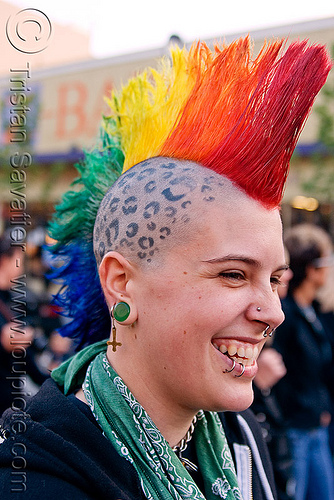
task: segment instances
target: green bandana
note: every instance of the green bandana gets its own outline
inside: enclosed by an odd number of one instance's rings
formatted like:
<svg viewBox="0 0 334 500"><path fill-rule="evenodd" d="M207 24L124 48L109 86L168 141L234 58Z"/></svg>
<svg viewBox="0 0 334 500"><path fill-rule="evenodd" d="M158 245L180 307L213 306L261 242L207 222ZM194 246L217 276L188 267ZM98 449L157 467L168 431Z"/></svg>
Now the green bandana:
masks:
<svg viewBox="0 0 334 500"><path fill-rule="evenodd" d="M106 340L87 347L52 372L52 377L63 389L66 395L82 384L88 404L104 433L121 456L130 461L138 473L146 499L159 500L183 499L196 500L216 500L220 498L228 500L242 500L235 473L234 466L221 422L217 414L212 412L199 412L193 439L195 443L199 468L204 479L205 497L200 491L190 475L148 415L132 394L119 376L112 368L106 357Z"/></svg>

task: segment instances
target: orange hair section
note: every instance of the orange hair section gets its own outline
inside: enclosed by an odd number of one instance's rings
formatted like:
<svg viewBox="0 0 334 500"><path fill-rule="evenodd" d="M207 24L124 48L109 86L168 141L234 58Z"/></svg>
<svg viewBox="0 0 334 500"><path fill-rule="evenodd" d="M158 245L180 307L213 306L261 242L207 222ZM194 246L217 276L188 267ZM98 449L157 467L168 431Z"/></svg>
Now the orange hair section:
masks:
<svg viewBox="0 0 334 500"><path fill-rule="evenodd" d="M278 57L283 45L283 40L266 43L253 61L250 41L247 37L238 40L229 45L215 46L212 53L205 44L198 44L192 47L189 54L189 66L198 68L196 82L171 132L159 151L160 155L196 161L220 174L227 176L250 195L268 207L278 207L282 198L291 156L304 123L315 98L325 81L332 64L324 46L308 46L306 41L291 44L281 58Z"/></svg>
<svg viewBox="0 0 334 500"><path fill-rule="evenodd" d="M248 36L244 39L240 39L228 45L215 45L213 53L204 43L192 46L189 53L189 67L197 67L197 80L183 110L178 122L177 128L172 132L162 148L161 153L166 156L177 156L185 159L192 150L192 160L198 160L210 152L214 144L221 143L241 117L265 70L272 67L282 46L283 41L276 41L263 48L261 52L255 61L251 61L251 44Z"/></svg>

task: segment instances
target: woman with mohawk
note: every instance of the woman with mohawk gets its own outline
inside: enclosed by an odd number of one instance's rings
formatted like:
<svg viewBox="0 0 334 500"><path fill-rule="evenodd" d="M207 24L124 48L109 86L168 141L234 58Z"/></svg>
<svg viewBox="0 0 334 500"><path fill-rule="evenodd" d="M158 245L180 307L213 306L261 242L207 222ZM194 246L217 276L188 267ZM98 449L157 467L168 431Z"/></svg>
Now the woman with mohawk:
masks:
<svg viewBox="0 0 334 500"><path fill-rule="evenodd" d="M205 44L196 44L189 50L172 49L172 64L165 60L159 71L149 70L133 79L108 101L112 112L104 121L101 145L79 167L82 190L66 194L49 231L57 242L51 252L64 263L53 273L65 283L57 301L72 320L61 332L78 340L78 353L55 371L25 409L8 409L3 416L0 461L2 467L1 498L11 498L13 467L25 477L23 498L39 498L197 500L222 498L227 500L274 499L275 493L269 459L248 408L253 399L252 382L257 370L256 360L266 340L284 319L276 289L286 268L279 209L291 155L314 99L325 81L331 65L324 47L293 42L281 56L283 41L266 43L254 61L248 37L227 45L216 45L212 52ZM18 420L24 416L24 431L18 433Z"/></svg>

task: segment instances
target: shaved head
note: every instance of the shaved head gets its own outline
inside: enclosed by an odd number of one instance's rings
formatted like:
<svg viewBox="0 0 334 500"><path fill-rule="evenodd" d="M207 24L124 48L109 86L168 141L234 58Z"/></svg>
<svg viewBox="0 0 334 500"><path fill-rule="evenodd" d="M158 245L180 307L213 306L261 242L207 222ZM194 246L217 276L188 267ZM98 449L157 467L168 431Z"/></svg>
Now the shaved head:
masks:
<svg viewBox="0 0 334 500"><path fill-rule="evenodd" d="M164 251L190 238L192 233L213 205L219 204L232 209L238 198L249 197L226 178L194 162L161 157L155 157L140 163L130 169L119 178L107 192L100 206L94 228L94 250L98 266L107 252L115 250L128 259L139 264L149 264L160 261Z"/></svg>

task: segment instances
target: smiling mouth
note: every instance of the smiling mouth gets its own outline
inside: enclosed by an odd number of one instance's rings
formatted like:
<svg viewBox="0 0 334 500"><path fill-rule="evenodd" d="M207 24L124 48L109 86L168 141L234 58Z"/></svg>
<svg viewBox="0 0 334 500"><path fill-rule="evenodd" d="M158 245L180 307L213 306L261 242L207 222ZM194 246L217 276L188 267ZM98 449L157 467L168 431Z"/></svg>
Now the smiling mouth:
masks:
<svg viewBox="0 0 334 500"><path fill-rule="evenodd" d="M219 351L237 363L241 364L245 366L250 366L254 364L257 358L259 353L259 349L257 346L253 346L249 345L245 347L243 346L238 346L232 343L227 346L226 344L222 344L219 346L215 343L212 345Z"/></svg>

